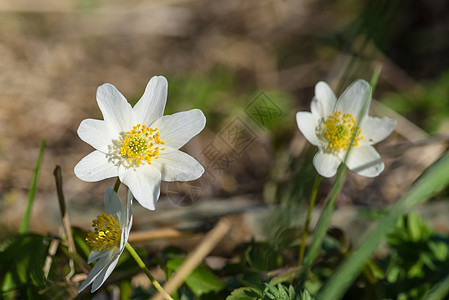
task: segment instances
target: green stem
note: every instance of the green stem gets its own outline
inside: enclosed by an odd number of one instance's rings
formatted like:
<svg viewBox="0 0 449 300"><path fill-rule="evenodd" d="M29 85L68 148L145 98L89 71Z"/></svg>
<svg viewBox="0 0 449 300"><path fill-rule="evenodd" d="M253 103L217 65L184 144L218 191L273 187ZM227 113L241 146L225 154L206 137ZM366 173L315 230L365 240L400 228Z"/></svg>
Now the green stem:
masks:
<svg viewBox="0 0 449 300"><path fill-rule="evenodd" d="M306 245L306 241L308 234L308 229L311 217L311 213L312 213L315 202L318 189L321 177L318 173L317 173L312 191L309 203L309 206L306 218L304 225L300 248L299 250L299 254L298 265L301 266L303 261L305 250Z"/></svg>
<svg viewBox="0 0 449 300"><path fill-rule="evenodd" d="M44 152L46 145L46 141L42 140L40 145L39 152L34 171L34 175L32 180L28 194L28 198L27 205L24 215L24 216L21 222L19 230L19 233L26 233L28 230L29 222L31 215L31 211L33 204L37 185L37 181L40 169L42 162Z"/></svg>
<svg viewBox="0 0 449 300"><path fill-rule="evenodd" d="M119 178L118 176L114 185L114 188L113 188L116 193L117 193L120 186L121 182Z"/></svg>
<svg viewBox="0 0 449 300"><path fill-rule="evenodd" d="M311 267L316 258L319 254L320 249L328 228L337 198L342 188L344 182L346 171L346 167L344 164L339 167L334 185L330 193L326 204L323 210L316 226L314 230L314 236L313 240L305 257L300 271L300 276L297 288L303 288L303 284L307 278Z"/></svg>
<svg viewBox="0 0 449 300"><path fill-rule="evenodd" d="M150 272L140 257L134 249L129 243L126 243L126 248L142 270L143 270L154 286L167 300L173 300L173 299L163 288L159 283L158 281L154 279Z"/></svg>

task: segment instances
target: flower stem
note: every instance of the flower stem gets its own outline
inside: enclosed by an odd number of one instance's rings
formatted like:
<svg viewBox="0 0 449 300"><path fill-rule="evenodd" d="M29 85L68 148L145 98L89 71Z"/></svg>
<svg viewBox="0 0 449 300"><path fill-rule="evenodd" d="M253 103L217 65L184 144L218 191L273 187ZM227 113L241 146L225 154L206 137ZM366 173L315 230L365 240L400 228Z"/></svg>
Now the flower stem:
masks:
<svg viewBox="0 0 449 300"><path fill-rule="evenodd" d="M115 182L113 190L117 193L120 185L121 183L120 179L118 178L120 177L117 177L116 182Z"/></svg>
<svg viewBox="0 0 449 300"><path fill-rule="evenodd" d="M311 216L312 211L314 206L317 193L321 177L319 174L317 174L315 180L310 199L309 204L309 206L306 218L304 225L300 248L299 250L299 254L298 265L301 266L303 261L305 250L306 245L306 241L308 234L308 227L310 222Z"/></svg>
<svg viewBox="0 0 449 300"><path fill-rule="evenodd" d="M143 270L154 286L167 300L173 300L173 299L162 287L157 280L156 281L140 257L134 249L129 243L126 243L126 248L142 270Z"/></svg>

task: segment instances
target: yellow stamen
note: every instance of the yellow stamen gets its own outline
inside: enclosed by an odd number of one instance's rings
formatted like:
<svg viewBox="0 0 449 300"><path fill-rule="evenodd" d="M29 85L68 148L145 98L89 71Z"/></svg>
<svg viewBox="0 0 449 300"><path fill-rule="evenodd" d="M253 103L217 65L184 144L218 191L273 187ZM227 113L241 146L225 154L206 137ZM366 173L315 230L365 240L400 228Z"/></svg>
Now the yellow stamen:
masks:
<svg viewBox="0 0 449 300"><path fill-rule="evenodd" d="M122 231L119 224L118 220L116 219L110 214L103 213L103 214L97 216L97 218L92 221L92 226L95 231L89 231L86 238L87 244L92 247L92 250L97 251L105 251L114 247L120 245L121 235Z"/></svg>
<svg viewBox="0 0 449 300"><path fill-rule="evenodd" d="M159 158L158 155L160 151L166 149L164 148L160 149L159 146L166 143L160 139L160 133L157 128L150 128L145 125L137 124L138 125L133 127L132 131L128 131L124 136L122 141L118 141L117 144L121 144L120 151L121 156L125 158L130 162L133 161L139 165L145 161L149 164L151 164L151 160Z"/></svg>
<svg viewBox="0 0 449 300"><path fill-rule="evenodd" d="M342 149L348 150L352 141L352 146L358 146L360 141L365 137L361 136L361 131L359 126L357 126L356 122L352 114L347 113L343 114L339 111L337 111L329 115L324 124L324 137L328 140L329 144L329 148L332 150L338 151ZM354 135L354 140L352 140Z"/></svg>

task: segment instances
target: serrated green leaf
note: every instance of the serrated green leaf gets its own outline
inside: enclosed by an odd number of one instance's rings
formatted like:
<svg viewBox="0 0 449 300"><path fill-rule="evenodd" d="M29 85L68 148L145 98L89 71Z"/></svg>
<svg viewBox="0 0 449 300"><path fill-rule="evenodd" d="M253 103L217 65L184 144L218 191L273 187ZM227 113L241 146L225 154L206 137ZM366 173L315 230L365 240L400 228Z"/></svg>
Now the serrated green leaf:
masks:
<svg viewBox="0 0 449 300"><path fill-rule="evenodd" d="M313 300L312 296L310 294L307 290L304 290L301 295L301 300Z"/></svg>
<svg viewBox="0 0 449 300"><path fill-rule="evenodd" d="M277 287L278 287L279 293L281 297L282 298L286 299L290 299L290 298L285 287L281 284L279 283Z"/></svg>
<svg viewBox="0 0 449 300"><path fill-rule="evenodd" d="M265 295L272 299L281 300L294 300L296 295L295 289L291 286L291 284L289 289L280 283L276 286L269 284L265 283L267 291L266 290Z"/></svg>
<svg viewBox="0 0 449 300"><path fill-rule="evenodd" d="M200 265L186 278L185 283L192 291L197 297L201 297L202 295L212 293L216 293L220 291L225 288L225 286L216 275L212 273L208 267L204 265ZM167 267L173 271L177 270L185 260L184 258L172 258L167 261Z"/></svg>
<svg viewBox="0 0 449 300"><path fill-rule="evenodd" d="M247 248L245 252L245 257L252 268L261 271L269 271L281 266L282 264L282 257L272 246L267 243L255 243Z"/></svg>
<svg viewBox="0 0 449 300"><path fill-rule="evenodd" d="M259 291L253 288L249 287L242 287L244 288L239 288L233 291L226 299L227 300L249 300L260 299L261 295Z"/></svg>

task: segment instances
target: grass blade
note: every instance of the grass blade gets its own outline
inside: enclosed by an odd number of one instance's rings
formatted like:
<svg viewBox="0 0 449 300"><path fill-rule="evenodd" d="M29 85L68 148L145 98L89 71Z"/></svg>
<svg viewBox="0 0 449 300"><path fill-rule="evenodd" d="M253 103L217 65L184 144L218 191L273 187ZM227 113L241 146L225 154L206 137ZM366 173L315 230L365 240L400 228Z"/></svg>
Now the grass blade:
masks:
<svg viewBox="0 0 449 300"><path fill-rule="evenodd" d="M46 144L45 140L42 140L40 145L39 152L34 171L34 175L32 180L28 194L27 206L22 220L19 229L19 233L26 233L28 230L29 222L31 214L31 211L35 196L35 194L37 183L38 176L42 162L44 152L46 145Z"/></svg>
<svg viewBox="0 0 449 300"><path fill-rule="evenodd" d="M337 299L341 298L343 294L359 273L364 264L372 254L391 228L395 226L397 219L411 208L420 203L426 200L443 188L449 183L449 154L447 154L435 163L429 168L422 175L413 185L397 202L390 210L389 214L382 220L379 223L375 229L365 236L360 245L351 255L346 258L337 270L325 285L317 297L317 299Z"/></svg>
<svg viewBox="0 0 449 300"><path fill-rule="evenodd" d="M324 209L315 228L313 241L311 245L303 262L299 283L302 284L307 277L309 272L310 268L317 257L321 248L322 242L325 236L331 220L332 214L334 210L335 204L338 197L342 188L345 179L346 171L346 167L343 163L338 171L336 180L334 185L330 193L328 200Z"/></svg>
<svg viewBox="0 0 449 300"><path fill-rule="evenodd" d="M437 284L424 296L424 300L438 300L447 299L446 296L448 295L449 291L449 274L445 279L441 281Z"/></svg>

